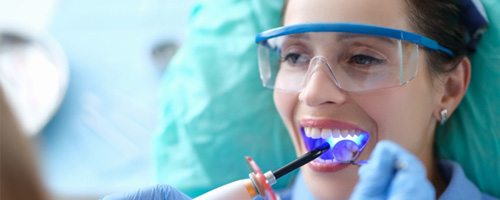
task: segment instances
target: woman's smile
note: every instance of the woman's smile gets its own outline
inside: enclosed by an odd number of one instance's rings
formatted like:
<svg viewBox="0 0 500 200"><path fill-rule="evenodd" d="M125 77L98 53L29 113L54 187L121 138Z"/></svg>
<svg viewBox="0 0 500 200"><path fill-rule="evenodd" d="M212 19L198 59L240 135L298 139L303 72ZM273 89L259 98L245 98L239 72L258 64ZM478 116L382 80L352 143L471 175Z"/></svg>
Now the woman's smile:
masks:
<svg viewBox="0 0 500 200"><path fill-rule="evenodd" d="M315 171L320 172L333 172L338 171L348 166L350 161L355 160L361 153L364 149L370 137L370 132L360 127L347 122L337 120L329 119L304 118L299 121L300 128L296 136L301 143L302 155L306 151L311 151L327 141L332 148L316 159L309 164L309 167Z"/></svg>

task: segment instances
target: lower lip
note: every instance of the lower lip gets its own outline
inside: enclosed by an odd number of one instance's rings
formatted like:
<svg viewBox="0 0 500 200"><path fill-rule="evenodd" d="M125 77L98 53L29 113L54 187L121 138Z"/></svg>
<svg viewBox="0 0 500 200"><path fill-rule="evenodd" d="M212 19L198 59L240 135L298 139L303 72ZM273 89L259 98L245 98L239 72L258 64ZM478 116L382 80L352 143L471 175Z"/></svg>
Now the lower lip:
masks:
<svg viewBox="0 0 500 200"><path fill-rule="evenodd" d="M307 165L314 171L319 172L334 172L339 171L349 166L349 164L331 163L321 163L314 160Z"/></svg>

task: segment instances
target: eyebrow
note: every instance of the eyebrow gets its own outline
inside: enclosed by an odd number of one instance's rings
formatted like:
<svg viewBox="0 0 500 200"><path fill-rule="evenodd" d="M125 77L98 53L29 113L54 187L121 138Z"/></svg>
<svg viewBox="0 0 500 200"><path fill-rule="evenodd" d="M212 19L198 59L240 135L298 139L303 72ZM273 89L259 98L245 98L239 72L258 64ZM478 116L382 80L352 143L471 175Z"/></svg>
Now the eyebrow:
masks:
<svg viewBox="0 0 500 200"><path fill-rule="evenodd" d="M289 37L297 39L305 39L309 40L310 39L310 35L309 34L311 33L302 33L298 34L294 34L288 35L286 36Z"/></svg>
<svg viewBox="0 0 500 200"><path fill-rule="evenodd" d="M396 46L397 44L396 40L394 39L383 37L373 36L369 35L357 34L350 33L334 32L337 36L332 40L339 42L347 41L351 40L360 39L366 38L365 39L373 41L374 40L378 43L382 41L383 45ZM286 37L293 40L307 40L311 41L311 34L316 33L326 33L324 32L306 32L308 33L292 34L286 36Z"/></svg>
<svg viewBox="0 0 500 200"><path fill-rule="evenodd" d="M385 43L392 45L395 45L395 40L390 38L373 36L357 34L347 33L341 33L337 32L334 34L337 34L336 41L348 40L358 38L363 38L374 39L382 41ZM294 34L288 35L286 36L292 38L297 39L301 39L310 40L311 38L310 33L303 33L299 34Z"/></svg>
<svg viewBox="0 0 500 200"><path fill-rule="evenodd" d="M338 41L353 39L358 38L363 38L374 39L382 41L391 45L395 45L396 44L395 40L390 38L373 36L356 34L344 33L338 33L337 40Z"/></svg>

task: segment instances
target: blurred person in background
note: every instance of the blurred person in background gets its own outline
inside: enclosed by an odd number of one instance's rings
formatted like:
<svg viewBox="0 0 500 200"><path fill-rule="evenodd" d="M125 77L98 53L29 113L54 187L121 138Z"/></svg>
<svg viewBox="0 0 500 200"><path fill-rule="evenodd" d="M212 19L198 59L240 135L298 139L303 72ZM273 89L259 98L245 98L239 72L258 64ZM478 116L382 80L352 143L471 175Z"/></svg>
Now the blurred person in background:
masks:
<svg viewBox="0 0 500 200"><path fill-rule="evenodd" d="M1 132L0 147L0 167L0 199L5 200L44 200L49 198L43 186L38 170L36 159L33 152L33 147L31 141L23 134L8 102L7 101L1 84L0 87L0 128Z"/></svg>

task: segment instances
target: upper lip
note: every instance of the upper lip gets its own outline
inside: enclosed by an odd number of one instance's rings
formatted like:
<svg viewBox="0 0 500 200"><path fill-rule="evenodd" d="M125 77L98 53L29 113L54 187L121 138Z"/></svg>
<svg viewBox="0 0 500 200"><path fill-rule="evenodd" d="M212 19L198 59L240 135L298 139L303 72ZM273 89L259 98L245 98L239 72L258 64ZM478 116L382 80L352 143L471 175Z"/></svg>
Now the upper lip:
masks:
<svg viewBox="0 0 500 200"><path fill-rule="evenodd" d="M369 132L359 127L350 123L338 120L328 119L303 119L298 123L303 127L309 127L326 128L330 128L349 129L358 130L364 132Z"/></svg>

